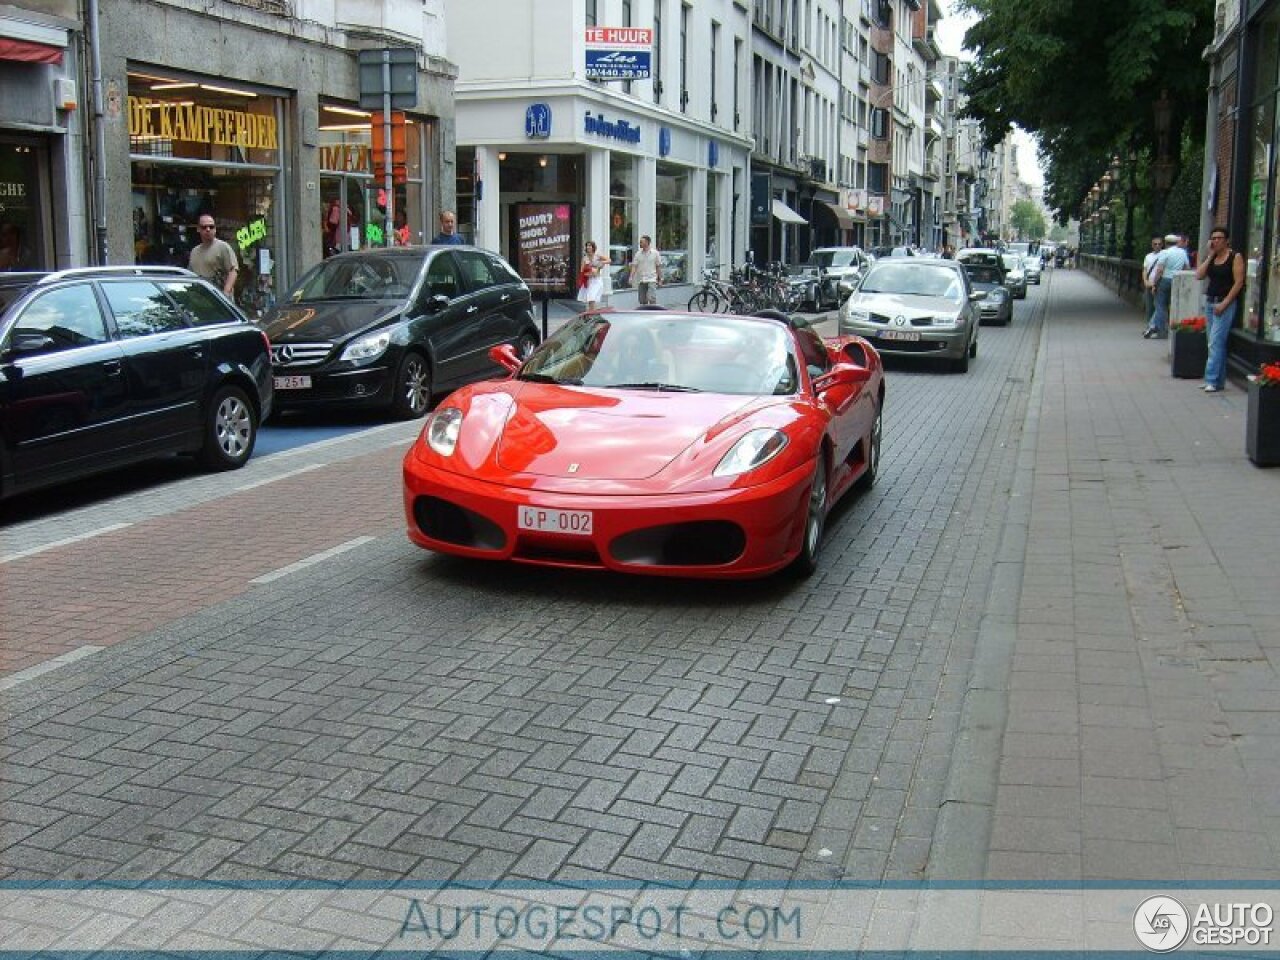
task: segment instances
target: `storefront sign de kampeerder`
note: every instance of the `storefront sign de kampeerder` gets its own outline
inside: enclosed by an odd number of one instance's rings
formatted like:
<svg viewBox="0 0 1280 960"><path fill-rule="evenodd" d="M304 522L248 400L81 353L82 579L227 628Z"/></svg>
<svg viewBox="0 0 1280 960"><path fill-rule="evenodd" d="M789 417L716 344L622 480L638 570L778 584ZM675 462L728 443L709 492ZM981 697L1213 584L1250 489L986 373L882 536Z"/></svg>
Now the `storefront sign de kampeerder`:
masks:
<svg viewBox="0 0 1280 960"><path fill-rule="evenodd" d="M271 115L128 96L130 137L147 137L221 145L229 145L249 149L275 150L279 148L276 119Z"/></svg>

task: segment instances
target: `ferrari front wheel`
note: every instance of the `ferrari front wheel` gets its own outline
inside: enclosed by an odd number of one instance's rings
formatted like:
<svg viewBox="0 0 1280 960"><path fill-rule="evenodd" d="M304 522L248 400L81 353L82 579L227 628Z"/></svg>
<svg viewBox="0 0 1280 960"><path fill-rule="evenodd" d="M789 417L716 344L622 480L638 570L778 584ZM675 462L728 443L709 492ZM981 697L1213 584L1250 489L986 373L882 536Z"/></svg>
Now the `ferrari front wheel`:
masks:
<svg viewBox="0 0 1280 960"><path fill-rule="evenodd" d="M801 550L795 561L794 568L799 575L807 577L816 572L828 507L828 482L825 458L819 454L806 505L806 513Z"/></svg>
<svg viewBox="0 0 1280 960"><path fill-rule="evenodd" d="M882 409L877 405L875 416L866 441L867 446L866 455L866 468L858 481L858 487L863 490L870 489L875 483L878 477L881 456L882 436Z"/></svg>

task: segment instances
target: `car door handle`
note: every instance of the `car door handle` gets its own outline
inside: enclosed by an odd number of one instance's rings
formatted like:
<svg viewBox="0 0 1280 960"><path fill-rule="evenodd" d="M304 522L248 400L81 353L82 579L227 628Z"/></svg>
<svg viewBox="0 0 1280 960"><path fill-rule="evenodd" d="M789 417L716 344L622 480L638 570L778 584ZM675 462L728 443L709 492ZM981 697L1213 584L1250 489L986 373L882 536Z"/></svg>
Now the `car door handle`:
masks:
<svg viewBox="0 0 1280 960"><path fill-rule="evenodd" d="M194 346L189 348L189 352L191 356L197 359L201 359L204 354L203 346Z"/></svg>
<svg viewBox="0 0 1280 960"><path fill-rule="evenodd" d="M465 312L468 314L472 314L478 310L478 308L475 304L470 306L468 306Z"/></svg>
<svg viewBox="0 0 1280 960"><path fill-rule="evenodd" d="M116 376L120 374L122 369L122 362L118 359L103 361L102 368L105 373L110 376Z"/></svg>
<svg viewBox="0 0 1280 960"><path fill-rule="evenodd" d="M509 300L510 298L510 294L503 294L500 299L504 302Z"/></svg>

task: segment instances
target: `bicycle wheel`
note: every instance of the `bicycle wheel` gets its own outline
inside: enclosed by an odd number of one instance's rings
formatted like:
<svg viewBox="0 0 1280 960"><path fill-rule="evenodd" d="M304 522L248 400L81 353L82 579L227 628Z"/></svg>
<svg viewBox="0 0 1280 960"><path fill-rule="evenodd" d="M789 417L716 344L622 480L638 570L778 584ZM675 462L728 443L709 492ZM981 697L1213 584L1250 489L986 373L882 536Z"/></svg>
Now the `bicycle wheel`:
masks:
<svg viewBox="0 0 1280 960"><path fill-rule="evenodd" d="M698 291L693 295L688 303L689 311L708 313L719 312L722 308L719 296L713 291L709 289L703 289Z"/></svg>

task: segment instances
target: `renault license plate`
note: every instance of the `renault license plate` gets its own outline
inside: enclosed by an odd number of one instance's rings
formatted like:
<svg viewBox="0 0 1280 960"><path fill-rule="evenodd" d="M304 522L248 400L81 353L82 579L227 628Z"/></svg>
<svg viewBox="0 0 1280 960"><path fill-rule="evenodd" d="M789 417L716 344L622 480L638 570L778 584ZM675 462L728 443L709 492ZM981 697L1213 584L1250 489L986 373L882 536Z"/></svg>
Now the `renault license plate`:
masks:
<svg viewBox="0 0 1280 960"><path fill-rule="evenodd" d="M907 341L919 341L921 338L921 333L913 330L898 330L890 329L882 331L881 338L886 340Z"/></svg>
<svg viewBox="0 0 1280 960"><path fill-rule="evenodd" d="M312 387L312 381L310 376L302 375L297 375L293 376L280 376L274 377L274 388L278 390L309 389Z"/></svg>
<svg viewBox="0 0 1280 960"><path fill-rule="evenodd" d="M551 509L533 506L519 506L518 511L518 525L519 529L532 531L586 536L593 534L593 515L591 511L571 511Z"/></svg>

